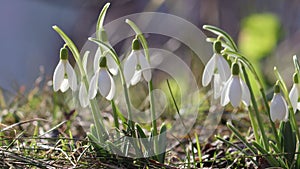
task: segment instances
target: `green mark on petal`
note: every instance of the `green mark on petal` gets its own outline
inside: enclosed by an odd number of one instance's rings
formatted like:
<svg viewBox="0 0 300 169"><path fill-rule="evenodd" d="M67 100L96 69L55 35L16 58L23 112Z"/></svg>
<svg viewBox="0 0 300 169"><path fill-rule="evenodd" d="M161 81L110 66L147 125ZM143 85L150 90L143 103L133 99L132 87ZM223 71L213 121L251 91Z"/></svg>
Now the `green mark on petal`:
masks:
<svg viewBox="0 0 300 169"><path fill-rule="evenodd" d="M213 50L214 48L215 53L220 54L222 49L222 45L220 41L215 41L213 45Z"/></svg>
<svg viewBox="0 0 300 169"><path fill-rule="evenodd" d="M274 86L274 93L280 93L280 87L279 82L278 80Z"/></svg>
<svg viewBox="0 0 300 169"><path fill-rule="evenodd" d="M68 60L68 52L67 48L64 47L60 49L60 59L63 60Z"/></svg>
<svg viewBox="0 0 300 169"><path fill-rule="evenodd" d="M99 63L100 68L105 68L107 65L106 57L102 57L100 61L100 65Z"/></svg>
<svg viewBox="0 0 300 169"><path fill-rule="evenodd" d="M140 50L140 45L139 40L135 38L132 42L132 50Z"/></svg>
<svg viewBox="0 0 300 169"><path fill-rule="evenodd" d="M300 83L299 82L298 75L297 71L295 74L294 72L293 78L293 82L296 84Z"/></svg>
<svg viewBox="0 0 300 169"><path fill-rule="evenodd" d="M239 73L239 66L237 62L234 62L231 69L232 75L238 75Z"/></svg>

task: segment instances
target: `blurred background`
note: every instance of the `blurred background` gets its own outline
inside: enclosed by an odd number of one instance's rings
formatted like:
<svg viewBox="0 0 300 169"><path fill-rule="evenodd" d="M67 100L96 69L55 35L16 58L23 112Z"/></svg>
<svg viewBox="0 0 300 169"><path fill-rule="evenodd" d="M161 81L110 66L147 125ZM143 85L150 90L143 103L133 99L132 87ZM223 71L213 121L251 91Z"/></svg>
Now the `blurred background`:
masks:
<svg viewBox="0 0 300 169"><path fill-rule="evenodd" d="M238 45L242 53L246 55L255 65L257 69L261 70L260 75L265 82L266 87L272 85L274 81L273 66L276 64L287 82L291 82L293 69L292 60L292 56L299 53L300 45L300 1L294 0L287 1L281 0L266 0L262 1L254 0L232 0L228 1L216 0L113 0L107 1L99 0L22 0L1 0L0 5L0 49L1 53L0 70L0 87L13 94L21 89L25 91L31 89L35 82L36 78L42 74L50 80L59 58L59 50L64 43L52 28L53 25L57 25L65 31L72 39L80 50L87 38L95 32L95 25L99 13L103 5L107 2L112 2L106 18L106 22L116 19L125 15L146 11L151 12L160 12L169 13L183 18L193 23L201 29L203 24L209 24L217 26L229 33Z"/></svg>

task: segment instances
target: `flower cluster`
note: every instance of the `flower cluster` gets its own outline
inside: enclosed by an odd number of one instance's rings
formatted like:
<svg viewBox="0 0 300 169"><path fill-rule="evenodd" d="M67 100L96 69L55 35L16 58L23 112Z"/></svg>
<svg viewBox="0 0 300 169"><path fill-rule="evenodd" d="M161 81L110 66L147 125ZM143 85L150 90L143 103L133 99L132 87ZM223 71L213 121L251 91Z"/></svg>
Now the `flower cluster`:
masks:
<svg viewBox="0 0 300 169"><path fill-rule="evenodd" d="M202 79L202 85L207 86L213 80L213 84L214 98L217 99L221 97L220 101L222 106L226 106L230 102L233 107L238 107L241 101L245 106L250 106L251 95L248 87L243 80L239 75L240 71L240 67L237 59L236 58L231 66L231 74L230 71L230 67L228 63L221 53L222 47L222 43L218 40L213 43L214 54L208 62L204 69ZM279 82L277 82L274 88L274 95L270 103L270 117L273 122L278 121L288 121L288 108L286 100L280 92ZM300 110L299 96L300 86L299 87L298 73L295 73L293 77L294 83L289 94L289 98L291 102L291 105L295 114L297 110Z"/></svg>
<svg viewBox="0 0 300 169"><path fill-rule="evenodd" d="M215 99L219 98L221 94L222 88L225 82L229 79L230 75L230 68L227 62L221 54L221 50L222 48L221 43L220 41L216 41L215 43L214 41L214 49L215 53L212 57L208 62L204 70L202 80L202 85L205 86L206 86L211 82L212 78L213 76L214 78L214 97Z"/></svg>
<svg viewBox="0 0 300 169"><path fill-rule="evenodd" d="M231 72L228 62L224 58L221 53L222 46L220 41L216 41L214 44L214 49L215 53L209 61L206 66L203 73L202 82L203 86L207 86L211 81L211 80L214 75L214 98L216 99L221 96L221 102L222 106L226 106L230 101L233 107L237 107L241 101L247 106L250 104L250 94L249 90L247 86L244 82L239 76L240 69L238 63L235 61L232 65Z"/></svg>
<svg viewBox="0 0 300 169"><path fill-rule="evenodd" d="M79 90L79 102L82 107L87 107L90 99L94 99L99 91L100 95L104 97L108 100L112 100L114 98L116 90L115 83L113 77L117 75L119 67L120 67L108 51L103 49L99 46L96 52L94 59L94 72L92 77L88 83L85 83L83 79L81 80ZM124 64L124 76L127 87L131 85L136 85L141 80L142 75L147 82L151 80L151 74L150 65L140 50L140 45L138 39L134 39L132 43L132 51L126 60ZM77 91L77 81L76 74L74 70L70 64L68 60L68 51L65 45L60 52L60 60L54 72L53 79L53 85L54 91L61 90L61 92L66 92L70 87L73 91ZM89 52L86 52L83 61L84 72L86 75L86 65L87 59ZM104 43L110 47L112 47L107 40L107 38L104 38ZM106 37L106 33L103 29L102 32L103 37Z"/></svg>

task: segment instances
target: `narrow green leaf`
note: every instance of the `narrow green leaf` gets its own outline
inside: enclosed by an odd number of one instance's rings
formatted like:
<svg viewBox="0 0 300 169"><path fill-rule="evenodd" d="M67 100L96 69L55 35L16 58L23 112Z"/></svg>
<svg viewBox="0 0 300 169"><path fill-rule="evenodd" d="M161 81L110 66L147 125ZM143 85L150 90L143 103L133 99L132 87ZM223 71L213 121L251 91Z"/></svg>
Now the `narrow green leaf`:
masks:
<svg viewBox="0 0 300 169"><path fill-rule="evenodd" d="M234 133L237 138L247 146L247 148L249 148L252 153L254 154L258 153L256 151L250 143L248 143L248 142L237 130L232 124L228 123L227 124L228 128Z"/></svg>
<svg viewBox="0 0 300 169"><path fill-rule="evenodd" d="M203 167L202 160L202 155L199 139L197 134L195 131L195 136L197 149L198 157L200 165L200 169L201 168Z"/></svg>
<svg viewBox="0 0 300 169"><path fill-rule="evenodd" d="M253 146L255 146L258 150L262 154L264 158L266 158L269 163L272 167L280 167L280 166L279 162L281 162L277 160L274 155L269 154L262 146L255 142L253 142ZM283 165L284 167L284 164Z"/></svg>
<svg viewBox="0 0 300 169"><path fill-rule="evenodd" d="M249 154L244 150L238 146L232 143L231 142L224 139L218 136L216 136L217 139L235 148L241 152L246 156L249 156ZM252 158L249 159L254 163L254 164L258 166L258 163Z"/></svg>
<svg viewBox="0 0 300 169"><path fill-rule="evenodd" d="M113 152L119 155L124 155L120 149L111 142L110 141L106 141L107 146L108 145L112 152Z"/></svg>
<svg viewBox="0 0 300 169"><path fill-rule="evenodd" d="M285 155L286 160L287 158L288 163L290 166L294 163L294 159L295 155L297 141L296 139L296 135L290 123L290 121L286 121L288 122L283 122L283 125L281 126L282 140L283 140L282 144L283 146L283 150L286 154Z"/></svg>
<svg viewBox="0 0 300 169"><path fill-rule="evenodd" d="M111 3L106 3L102 9L99 15L97 22L96 31L99 31L102 27L103 29L103 25L106 13L108 8L109 8L110 4Z"/></svg>
<svg viewBox="0 0 300 169"><path fill-rule="evenodd" d="M89 139L91 144L94 148L95 149L98 156L102 156L106 154L109 154L107 150L106 151L103 147L102 148L98 142L98 140L93 134L88 132L87 135Z"/></svg>
<svg viewBox="0 0 300 169"><path fill-rule="evenodd" d="M164 122L161 126L160 131L158 138L158 145L159 151L157 152L161 153L157 155L158 160L160 163L164 163L164 161L165 157L167 140L166 135L167 128L165 123Z"/></svg>
<svg viewBox="0 0 300 169"><path fill-rule="evenodd" d="M152 148L150 143L152 142L150 142L146 139L147 137L146 135L139 124L135 124L136 126L137 132L140 139L143 145L148 152L148 154L154 154L153 147Z"/></svg>

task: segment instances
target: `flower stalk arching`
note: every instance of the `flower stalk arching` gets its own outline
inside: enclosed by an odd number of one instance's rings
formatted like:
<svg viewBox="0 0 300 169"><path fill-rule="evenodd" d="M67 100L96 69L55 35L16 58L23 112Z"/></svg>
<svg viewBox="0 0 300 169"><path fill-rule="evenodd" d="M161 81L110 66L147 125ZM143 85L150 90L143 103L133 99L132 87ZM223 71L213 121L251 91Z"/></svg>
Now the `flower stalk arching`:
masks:
<svg viewBox="0 0 300 169"><path fill-rule="evenodd" d="M131 103L129 97L129 93L127 88L125 79L123 71L121 68L120 60L119 59L117 55L113 49L105 43L94 38L91 38L91 37L87 39L97 44L103 48L106 51L111 54L111 55L115 61L117 63L120 74L121 81L124 91L125 99L128 113L129 127L132 129L134 129L134 124L132 120L133 119L132 114L131 107Z"/></svg>
<svg viewBox="0 0 300 169"><path fill-rule="evenodd" d="M226 42L222 41L223 43L221 44L226 44L226 45L231 47L229 48L234 50L232 51L224 49L222 53L230 56L234 56L234 58L239 58L240 61L246 65L254 76L258 84L260 91L261 94L263 98L265 106L267 110L268 114L270 114L269 107L263 87L262 83L259 78L254 68L250 62L243 56L238 53L238 49L232 38L225 32L222 30L216 27L209 25L205 25L204 24L203 29L210 31L215 34L218 35L218 40L222 39L219 37L222 37L225 41ZM262 124L260 122L262 121L260 117L257 104L255 100L252 88L251 88L249 79L244 67L243 70L245 80L250 90L251 96L251 100L256 115L256 119L258 123L258 125L263 136L263 141L265 146L268 150L268 141L265 135L264 129ZM274 123L270 120L272 125L272 129L274 130L276 142L279 142L279 137L278 137ZM254 120L253 115L254 114L250 113L250 119ZM256 132L256 137L258 137L258 135ZM251 123L255 124L257 123L253 122ZM251 110L251 106L250 109L248 110Z"/></svg>
<svg viewBox="0 0 300 169"><path fill-rule="evenodd" d="M79 68L80 73L83 81L86 87L86 90L88 90L89 83L87 77L87 75L84 69L83 64L80 57L80 54L77 48L73 42L58 26L54 25L53 28L61 37L65 42L68 47L72 53L75 60ZM99 139L99 141L104 141L104 138L108 135L106 132L103 121L101 114L100 116L100 112L98 109L97 103L95 99L93 99L89 101L92 112L93 117L97 133L97 139ZM101 136L104 134L106 136Z"/></svg>
<svg viewBox="0 0 300 169"><path fill-rule="evenodd" d="M149 52L149 48L146 40L141 31L136 24L132 21L128 19L125 20L125 21L134 31L137 37L140 41L142 45L145 55L146 58L149 64L151 65ZM150 107L152 126L153 130L153 134L154 138L156 137L158 133L157 128L156 116L154 100L153 89L153 83L151 79L148 83L148 87L150 98ZM159 151L158 150L157 140L158 139L154 139L154 144L155 152Z"/></svg>
<svg viewBox="0 0 300 169"><path fill-rule="evenodd" d="M223 37L224 38L226 42L228 42L232 49L233 48L237 53L238 51L237 45L234 42L232 38L224 31L214 26L210 25L205 25L204 24L203 29L210 31L215 34L219 36L219 37Z"/></svg>
<svg viewBox="0 0 300 169"><path fill-rule="evenodd" d="M266 95L261 81L253 66L248 59L244 56L236 52L224 50L223 52L227 54L232 57L237 58L241 63L245 65L245 66L241 67L244 69L243 72L246 72L245 67L246 66L254 76L255 79L258 85L260 93L262 96L264 105L266 109L272 129L277 145L280 145L280 141L275 125L275 123L271 120L269 103L268 103ZM251 95L251 102L254 103L253 106L256 116L256 120L258 121L262 121L260 116L259 113L258 108L252 89L251 90L253 95ZM248 76L247 74L247 77L249 82L248 86L250 86L250 82ZM263 128L262 124L261 126L260 129L261 131L261 127ZM246 78L245 75L244 73L244 78ZM253 101L252 99L253 97ZM246 79L245 80L246 82ZM250 90L250 87L249 88Z"/></svg>
<svg viewBox="0 0 300 169"><path fill-rule="evenodd" d="M300 138L299 128L297 126L297 122L295 116L294 110L293 109L292 104L289 98L289 95L285 82L284 82L282 77L278 71L277 67L274 67L274 71L275 75L278 80L281 87L283 93L286 99L288 106L288 110L289 114L292 124L293 128L296 132L296 133L299 140Z"/></svg>

